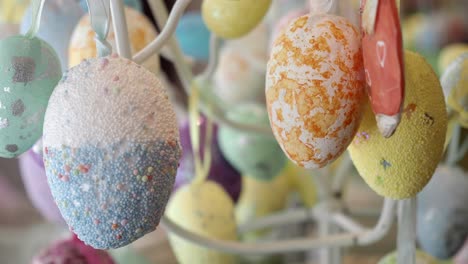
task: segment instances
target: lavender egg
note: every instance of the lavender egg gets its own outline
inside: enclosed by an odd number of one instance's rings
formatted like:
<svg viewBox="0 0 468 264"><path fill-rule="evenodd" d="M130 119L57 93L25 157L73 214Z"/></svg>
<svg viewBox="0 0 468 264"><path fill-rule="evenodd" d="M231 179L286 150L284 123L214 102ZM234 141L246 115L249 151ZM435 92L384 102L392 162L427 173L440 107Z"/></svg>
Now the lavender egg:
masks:
<svg viewBox="0 0 468 264"><path fill-rule="evenodd" d="M44 161L50 189L62 215L72 231L85 243L97 249L105 249L122 247L155 230L164 211L173 187L181 151L176 115L167 94L159 79L151 72L129 60L113 55L107 57L87 60L75 67L71 68L58 85L51 97L45 118L43 143L44 147Z"/></svg>

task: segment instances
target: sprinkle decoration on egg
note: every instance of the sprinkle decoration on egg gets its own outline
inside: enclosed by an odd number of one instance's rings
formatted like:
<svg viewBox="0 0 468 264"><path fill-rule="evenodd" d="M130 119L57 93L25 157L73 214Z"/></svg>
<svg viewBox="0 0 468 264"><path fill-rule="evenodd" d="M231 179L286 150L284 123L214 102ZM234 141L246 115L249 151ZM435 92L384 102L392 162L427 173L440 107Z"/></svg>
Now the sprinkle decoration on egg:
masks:
<svg viewBox="0 0 468 264"><path fill-rule="evenodd" d="M267 104L271 127L277 140L285 153L293 162L302 167L309 168L317 168L324 167L342 154L353 138L358 128L361 117L365 83L359 31L345 18L326 14L319 15L305 15L293 21L275 41L267 68L266 87Z"/></svg>
<svg viewBox="0 0 468 264"><path fill-rule="evenodd" d="M129 60L114 55L101 58L87 60L70 70L59 84L50 99L45 120L43 143L44 160L49 184L54 198L62 215L72 231L87 244L99 249L118 248L130 243L155 229L163 213L173 187L181 151L176 116L165 89L154 74Z"/></svg>
<svg viewBox="0 0 468 264"><path fill-rule="evenodd" d="M378 194L393 199L404 199L412 197L422 190L430 180L443 154L444 144L447 127L447 114L442 89L435 73L423 57L416 53L405 51L405 84L406 89L401 122L394 135L389 138L384 138L379 132L374 116L370 107L366 106L362 123L356 136L348 149L351 157L356 168L367 184Z"/></svg>
<svg viewBox="0 0 468 264"><path fill-rule="evenodd" d="M55 52L50 45L38 38L34 37L30 38L18 35L4 39L0 41L0 157L9 158L16 157L28 150L39 139L42 134L44 116L49 98L52 92L62 76L60 62Z"/></svg>

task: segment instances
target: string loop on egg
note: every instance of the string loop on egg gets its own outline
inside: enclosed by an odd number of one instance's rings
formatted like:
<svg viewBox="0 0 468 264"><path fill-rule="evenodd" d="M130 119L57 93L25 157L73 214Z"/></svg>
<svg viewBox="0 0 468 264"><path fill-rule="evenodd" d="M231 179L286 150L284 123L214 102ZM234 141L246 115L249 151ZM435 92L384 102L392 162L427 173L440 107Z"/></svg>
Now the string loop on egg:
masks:
<svg viewBox="0 0 468 264"><path fill-rule="evenodd" d="M96 48L98 52L98 57L103 57L109 55L112 51L112 47L107 40L107 36L109 31L110 26L110 12L109 14L110 6L110 1L98 0L100 1L90 0L86 0L88 6L90 18L90 23L92 27L96 34L95 36Z"/></svg>
<svg viewBox="0 0 468 264"><path fill-rule="evenodd" d="M39 29L42 15L42 12L45 0L33 0L31 8L32 8L32 22L30 28L26 34L26 37L31 38L35 36Z"/></svg>

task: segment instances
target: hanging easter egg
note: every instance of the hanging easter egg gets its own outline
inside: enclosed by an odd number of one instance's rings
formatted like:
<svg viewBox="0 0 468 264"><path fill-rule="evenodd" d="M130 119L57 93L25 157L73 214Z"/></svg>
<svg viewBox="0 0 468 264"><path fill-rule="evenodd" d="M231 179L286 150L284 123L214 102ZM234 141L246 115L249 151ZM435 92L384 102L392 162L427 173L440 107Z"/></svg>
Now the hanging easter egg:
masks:
<svg viewBox="0 0 468 264"><path fill-rule="evenodd" d="M359 173L370 187L380 195L394 199L403 199L412 197L422 190L432 176L442 156L447 126L447 115L442 91L437 77L431 67L422 56L412 52L405 51L405 75L407 91L406 90L401 122L393 137L386 139L380 135L370 107L366 108L362 123L356 136L349 148L350 155Z"/></svg>
<svg viewBox="0 0 468 264"><path fill-rule="evenodd" d="M211 165L208 174L208 180L212 180L222 186L235 203L238 200L241 189L241 178L239 172L232 167L223 156L217 142L217 128L215 125L210 145L211 149ZM180 127L181 146L183 151L175 182L175 189L192 181L195 175L195 169L192 146L190 138L190 126L187 119ZM200 130L200 146L204 146L205 142L204 140L206 132L206 120L203 116L198 122L198 126ZM203 160L204 159L203 152L201 149L200 154Z"/></svg>
<svg viewBox="0 0 468 264"><path fill-rule="evenodd" d="M416 264L439 264L439 261L435 259L435 258L424 252L420 250L416 250ZM392 252L383 257L378 263L379 264L398 264L397 259L397 252Z"/></svg>
<svg viewBox="0 0 468 264"><path fill-rule="evenodd" d="M123 0L124 5L125 5L141 12L143 11L143 6L141 0ZM79 3L82 9L86 12L88 12L88 9L87 0L80 0L80 3Z"/></svg>
<svg viewBox="0 0 468 264"><path fill-rule="evenodd" d="M221 127L219 133L218 139L221 150L228 161L238 170L244 174L263 180L270 180L277 176L279 172L283 169L286 163L286 159L274 138L242 131L228 127ZM254 104L245 104L237 106L229 111L227 115L229 119L239 122L249 124L268 125L268 117L264 107Z"/></svg>
<svg viewBox="0 0 468 264"><path fill-rule="evenodd" d="M258 0L254 1L246 0L231 1L223 0L204 0L202 4L202 15L205 22L210 31L223 38L229 39L241 37L249 32L259 24L267 12L272 1L270 0Z"/></svg>
<svg viewBox="0 0 468 264"><path fill-rule="evenodd" d="M429 183L418 196L418 212L417 234L419 243L422 249L434 256L440 259L447 259L453 257L462 247L468 237L468 198L468 194L466 191L468 188L468 175L460 168L455 167L439 166L434 175Z"/></svg>
<svg viewBox="0 0 468 264"><path fill-rule="evenodd" d="M275 136L285 153L294 163L305 168L319 168L327 165L342 154L354 136L359 125L362 109L361 105L364 98L364 79L360 38L357 29L345 19L337 16L324 14L314 16L308 15L300 17L291 23L276 40L272 52L268 65L266 81L266 90L267 106L271 125Z"/></svg>
<svg viewBox="0 0 468 264"><path fill-rule="evenodd" d="M7 23L11 23L18 24L21 20L24 13L29 4L30 0L4 0L0 1L0 24Z"/></svg>
<svg viewBox="0 0 468 264"><path fill-rule="evenodd" d="M167 92L155 75L142 67L126 59L113 55L107 57L87 60L70 70L57 87L50 99L45 120L43 141L44 149L44 158L49 185L62 215L69 226L84 242L96 248L104 249L121 247L130 243L155 229L162 215L172 189L180 155L179 135L175 113L168 99Z"/></svg>
<svg viewBox="0 0 468 264"><path fill-rule="evenodd" d="M446 71L447 67L458 57L462 54L468 52L468 44L462 43L455 43L444 47L439 54L438 65L439 72L442 74Z"/></svg>
<svg viewBox="0 0 468 264"><path fill-rule="evenodd" d="M234 204L222 187L211 181L207 181L199 184L191 184L183 186L174 194L169 203L166 213L167 217L183 228L188 230L194 233L205 237L231 241L237 241L237 228L234 213ZM184 264L227 263L237 263L235 256L217 251L193 244L176 235L170 234L169 239L170 243L179 263Z"/></svg>
<svg viewBox="0 0 468 264"><path fill-rule="evenodd" d="M188 12L182 16L177 26L175 34L176 37L184 54L192 57L197 60L208 61L209 55L209 51L210 33L208 29L204 23L200 13L198 12Z"/></svg>
<svg viewBox="0 0 468 264"><path fill-rule="evenodd" d="M32 259L32 264L48 264L52 263L57 264L78 263L95 264L113 264L115 263L111 256L105 251L96 249L84 244L83 242L76 238L72 238L66 240L58 241L49 246L43 250L37 255Z"/></svg>
<svg viewBox="0 0 468 264"><path fill-rule="evenodd" d="M57 53L59 57L62 67L62 71L66 71L68 68L68 51L71 35L76 25L84 13L75 0L49 0L44 3L42 19L41 20L41 26L36 36L48 42ZM22 34L24 34L28 31L31 24L31 7L26 12L22 20L20 29Z"/></svg>
<svg viewBox="0 0 468 264"><path fill-rule="evenodd" d="M28 197L37 210L41 213L43 217L52 222L61 224L65 223L53 198L48 184L43 161L41 156L30 150L30 151L19 157L19 165L22 178Z"/></svg>
<svg viewBox="0 0 468 264"><path fill-rule="evenodd" d="M51 94L61 77L60 62L54 50L45 42L35 37L30 38L18 35L7 38L0 41L0 153L0 157L13 158L25 152L39 139L42 134L44 116L48 101Z"/></svg>
<svg viewBox="0 0 468 264"><path fill-rule="evenodd" d="M95 39L95 34L90 24L90 18L88 14L87 16L82 17L74 30L70 41L69 54L69 66L72 67L78 64L84 59L96 57L97 53ZM150 20L145 16L132 8L126 7L125 9L125 13L130 44L132 54L134 54L141 50L156 38L157 34L156 30ZM158 54L155 54L141 64L150 71L154 73L158 73L160 67ZM114 49L114 51L116 46L115 33L113 27L111 25L107 39Z"/></svg>

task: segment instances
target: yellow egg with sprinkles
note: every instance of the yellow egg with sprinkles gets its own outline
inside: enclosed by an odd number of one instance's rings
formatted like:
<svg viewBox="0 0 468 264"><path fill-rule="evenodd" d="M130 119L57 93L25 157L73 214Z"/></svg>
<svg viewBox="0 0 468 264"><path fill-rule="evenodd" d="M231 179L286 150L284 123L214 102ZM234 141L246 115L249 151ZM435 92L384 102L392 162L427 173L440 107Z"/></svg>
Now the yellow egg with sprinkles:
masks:
<svg viewBox="0 0 468 264"><path fill-rule="evenodd" d="M298 18L289 25L275 40L267 67L266 88L267 106L271 124L275 137L286 154L295 164L308 169L324 167L339 157L346 149L352 140L358 128L362 112L362 106L365 95L365 85L360 33L346 18L325 14L319 15L306 15Z"/></svg>
<svg viewBox="0 0 468 264"><path fill-rule="evenodd" d="M69 68L73 67L81 63L84 59L93 58L97 56L96 44L94 39L95 37L95 33L90 24L90 19L89 15L84 15L75 28L70 41L69 52ZM135 54L146 46L157 37L157 32L150 20L147 17L136 10L129 7L125 7L125 12L130 43L132 54ZM158 55L156 54L145 61L142 65L147 69L155 74L159 72L160 64ZM107 39L112 46L115 53L116 42L112 24Z"/></svg>
<svg viewBox="0 0 468 264"><path fill-rule="evenodd" d="M371 108L367 105L361 125L356 136L348 149L355 166L368 185L376 192L382 196L394 199L404 199L412 197L422 190L431 178L443 154L444 144L447 127L447 118L446 107L442 89L436 74L423 57L410 51L405 51L405 73L406 91L401 123L393 136L387 139L380 134Z"/></svg>

